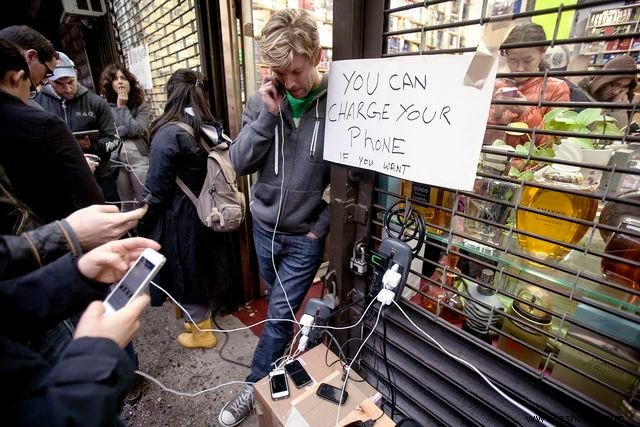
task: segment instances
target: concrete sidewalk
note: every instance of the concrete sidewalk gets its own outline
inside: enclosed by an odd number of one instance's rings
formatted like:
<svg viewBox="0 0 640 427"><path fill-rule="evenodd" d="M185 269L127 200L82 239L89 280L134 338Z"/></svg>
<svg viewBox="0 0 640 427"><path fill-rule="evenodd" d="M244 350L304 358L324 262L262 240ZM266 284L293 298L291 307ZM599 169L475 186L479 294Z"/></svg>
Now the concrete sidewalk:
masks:
<svg viewBox="0 0 640 427"><path fill-rule="evenodd" d="M140 370L151 375L168 387L179 391L192 393L210 388L232 381L243 381L249 372L248 368L236 365L221 359L219 350L224 342L224 334L217 333L218 345L211 349L185 350L176 343L177 335L184 330L182 321L175 318L173 307L169 302L162 307L149 307L143 315L140 331L133 342L140 361ZM239 384L226 386L194 397L182 397L163 390L157 385L146 380L143 397L133 406L125 405L120 417L127 426L218 426L217 416L222 406L245 385ZM259 338L249 330L244 330L227 334L229 341L223 351L223 357L249 365ZM217 316L216 320L223 329L230 329L244 326L235 316ZM246 427L258 426L257 416L253 413L241 426Z"/></svg>

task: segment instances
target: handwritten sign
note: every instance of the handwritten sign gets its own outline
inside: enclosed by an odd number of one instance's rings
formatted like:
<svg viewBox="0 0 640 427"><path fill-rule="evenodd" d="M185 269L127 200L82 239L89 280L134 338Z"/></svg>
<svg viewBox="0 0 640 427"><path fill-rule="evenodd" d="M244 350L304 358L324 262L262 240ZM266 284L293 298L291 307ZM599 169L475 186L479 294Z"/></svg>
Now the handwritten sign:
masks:
<svg viewBox="0 0 640 427"><path fill-rule="evenodd" d="M151 89L153 88L148 50L146 45L144 44L129 49L128 56L128 68L130 72L134 74L143 89Z"/></svg>
<svg viewBox="0 0 640 427"><path fill-rule="evenodd" d="M497 65L496 60L482 89L464 85L464 77L474 54L423 56L337 61L333 62L329 82L325 128L324 159L333 162L377 171L381 173L421 183L463 190L472 190L476 169L486 125Z"/></svg>

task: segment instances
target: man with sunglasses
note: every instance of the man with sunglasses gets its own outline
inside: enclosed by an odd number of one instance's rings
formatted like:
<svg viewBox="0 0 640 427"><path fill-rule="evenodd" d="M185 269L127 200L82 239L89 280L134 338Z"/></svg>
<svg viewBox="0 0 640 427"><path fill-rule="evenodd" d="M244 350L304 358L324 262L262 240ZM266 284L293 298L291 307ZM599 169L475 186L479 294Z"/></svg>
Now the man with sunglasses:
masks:
<svg viewBox="0 0 640 427"><path fill-rule="evenodd" d="M20 50L29 68L31 98L35 97L37 85L46 84L47 79L53 76L53 71L56 67L56 63L58 59L58 55L51 42L38 32L31 28L25 25L16 25L0 30L0 37L16 45ZM27 103L39 109L43 109L38 103L30 99Z"/></svg>

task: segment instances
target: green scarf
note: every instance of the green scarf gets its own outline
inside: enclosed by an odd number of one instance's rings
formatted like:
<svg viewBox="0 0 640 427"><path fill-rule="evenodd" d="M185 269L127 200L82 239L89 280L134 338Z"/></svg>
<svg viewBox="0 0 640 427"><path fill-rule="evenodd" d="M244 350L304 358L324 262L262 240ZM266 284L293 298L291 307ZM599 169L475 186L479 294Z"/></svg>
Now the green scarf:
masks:
<svg viewBox="0 0 640 427"><path fill-rule="evenodd" d="M303 113L319 92L320 88L315 86L305 97L301 99L294 98L288 91L285 91L285 95L288 101L292 111L293 119L299 119L302 117Z"/></svg>

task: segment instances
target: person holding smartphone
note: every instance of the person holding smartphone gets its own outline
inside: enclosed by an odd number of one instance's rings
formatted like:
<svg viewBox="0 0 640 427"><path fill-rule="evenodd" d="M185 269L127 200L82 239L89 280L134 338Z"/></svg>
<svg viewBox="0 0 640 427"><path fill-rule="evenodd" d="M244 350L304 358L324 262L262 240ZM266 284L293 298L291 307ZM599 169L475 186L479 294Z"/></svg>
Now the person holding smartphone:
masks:
<svg viewBox="0 0 640 427"><path fill-rule="evenodd" d="M253 220L253 237L261 276L269 292L268 319L292 319L292 311L297 311L311 285L322 259L325 238L329 231L330 214L328 200L322 199L330 181L330 166L323 159L325 117L328 76L321 75L318 68L322 55L315 18L305 10L284 9L274 12L264 27L260 44L262 61L270 67L273 76L264 78L258 92L249 97L242 119L242 129L230 148L231 163L239 174L246 175L257 173L258 179L252 187L251 211ZM267 322L253 357L251 372L245 381L253 383L266 376L271 369L272 363L282 355L293 334L292 324L287 322ZM227 427L237 425L245 419L253 405L253 390L248 386L225 405L218 418L221 425Z"/></svg>
<svg viewBox="0 0 640 427"><path fill-rule="evenodd" d="M505 105L493 104L490 109L488 124L507 125L514 122L525 122L529 128L542 128L544 116L553 108L546 106ZM539 101L545 81L542 77L515 77L506 79L498 79L495 84L494 99L501 100ZM501 49L501 53L505 57L508 69L512 72L526 72L543 71L547 66L544 61L546 46ZM504 41L503 45L525 42L546 41L546 35L542 26L534 23L526 23L515 26ZM570 102L570 89L565 81L552 77L547 77L543 101L564 102ZM506 135L506 143L512 146L528 141L529 135L520 136ZM491 144L496 138L505 136L503 131L488 130L485 136L485 144ZM544 142L546 138L538 136L535 141L538 145Z"/></svg>
<svg viewBox="0 0 640 427"><path fill-rule="evenodd" d="M84 153L93 154L100 156L100 161L95 170L94 176L103 193L105 200L116 203L120 200L112 174L110 157L112 153L119 148L121 141L116 130L114 119L106 100L96 94L91 92L78 81L74 62L64 52L58 52L59 59L52 76L48 78L49 83L36 95L35 99L45 110L54 114L63 119L71 130L75 132L93 130L99 130L98 138L93 140L87 135L77 138L77 142Z"/></svg>
<svg viewBox="0 0 640 427"><path fill-rule="evenodd" d="M150 300L144 295L112 315L106 316L101 300L106 294L110 284L122 277L132 262L147 248L158 249L160 245L148 239L135 238L110 242L97 248L78 258L70 254L28 274L0 282L0 397L0 407L3 412L3 421L8 425L40 425L45 419L48 426L63 426L72 424L95 425L116 425L121 400L133 376L134 367L131 360L122 350L132 339L139 326L139 316ZM73 340L54 364L26 346L25 337L55 324L73 313L86 308L76 328ZM5 243L4 237L0 237L0 243Z"/></svg>

